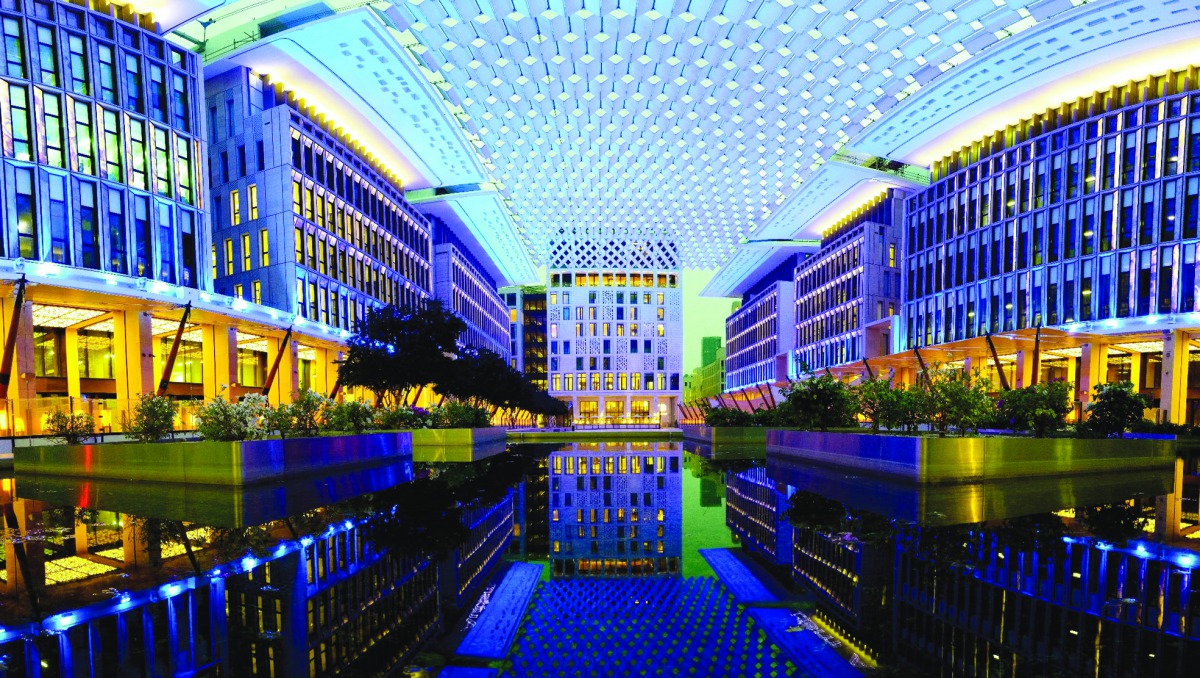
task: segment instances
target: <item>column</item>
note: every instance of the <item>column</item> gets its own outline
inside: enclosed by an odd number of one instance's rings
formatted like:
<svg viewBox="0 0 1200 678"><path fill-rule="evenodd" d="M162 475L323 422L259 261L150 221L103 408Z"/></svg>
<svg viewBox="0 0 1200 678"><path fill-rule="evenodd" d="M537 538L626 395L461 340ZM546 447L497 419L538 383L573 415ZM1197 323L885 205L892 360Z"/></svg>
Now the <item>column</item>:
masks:
<svg viewBox="0 0 1200 678"><path fill-rule="evenodd" d="M1066 361L1066 371L1067 369L1066 381L1071 388L1071 392L1070 396L1072 403L1072 413L1068 416L1068 420L1072 421L1077 420L1076 408L1074 402L1080 399L1079 389L1075 388L1077 373L1078 375L1077 359L1073 357L1068 357Z"/></svg>
<svg viewBox="0 0 1200 678"><path fill-rule="evenodd" d="M203 386L205 399L210 400L223 393L227 400L231 397L230 386L237 382L237 348L236 329L230 326L220 325L204 325L201 329L203 344Z"/></svg>
<svg viewBox="0 0 1200 678"><path fill-rule="evenodd" d="M1032 349L1017 351L1014 369L1014 383L1011 384L1012 388L1018 389L1032 384L1033 374L1033 365L1035 361Z"/></svg>
<svg viewBox="0 0 1200 678"><path fill-rule="evenodd" d="M1095 386L1106 382L1107 368L1108 345L1100 343L1088 343L1081 346L1081 370L1079 392L1079 400L1085 405L1091 401Z"/></svg>
<svg viewBox="0 0 1200 678"><path fill-rule="evenodd" d="M1133 384L1135 392L1140 392L1143 383L1142 376L1142 354L1137 352L1131 352L1129 357L1130 361L1130 376L1129 381Z"/></svg>
<svg viewBox="0 0 1200 678"><path fill-rule="evenodd" d="M154 374L153 355L154 351L150 315L144 311L114 311L114 372L118 400L125 401L136 398L142 394L155 392L157 375Z"/></svg>
<svg viewBox="0 0 1200 678"><path fill-rule="evenodd" d="M294 396L298 391L299 382L298 371L298 345L296 341L290 339L286 345L282 345L282 338L274 341L277 347L276 351L282 351L282 356L269 395L269 400L272 405L291 402ZM268 373L277 355L268 354Z"/></svg>
<svg viewBox="0 0 1200 678"><path fill-rule="evenodd" d="M1187 332L1182 330L1163 330L1162 374L1160 407L1162 422L1183 423L1187 412L1187 387L1189 350L1190 338Z"/></svg>
<svg viewBox="0 0 1200 678"><path fill-rule="evenodd" d="M71 328L67 328L64 333L65 369L68 390L68 394L74 401L74 409L81 412L85 408L77 401L82 396L79 366L79 343L78 330Z"/></svg>

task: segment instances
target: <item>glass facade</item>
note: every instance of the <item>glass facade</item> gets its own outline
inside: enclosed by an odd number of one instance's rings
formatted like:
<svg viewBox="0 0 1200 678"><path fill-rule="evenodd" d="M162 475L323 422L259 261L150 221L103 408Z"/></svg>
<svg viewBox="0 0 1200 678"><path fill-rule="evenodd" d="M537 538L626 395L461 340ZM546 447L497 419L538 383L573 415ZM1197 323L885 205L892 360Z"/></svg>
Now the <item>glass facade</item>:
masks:
<svg viewBox="0 0 1200 678"><path fill-rule="evenodd" d="M789 352L794 331L794 284L789 281L775 283L757 295L744 301L743 306L726 319L725 372L724 387L728 390L774 382L781 376L777 368L777 355Z"/></svg>
<svg viewBox="0 0 1200 678"><path fill-rule="evenodd" d="M1200 233L1200 97L1187 73L1169 73L1105 91L1017 124L937 163L933 184L908 199L905 292L906 346L912 348L1024 328L1196 312L1196 265Z"/></svg>
<svg viewBox="0 0 1200 678"><path fill-rule="evenodd" d="M0 2L0 29L3 33L3 67L0 71L0 117L4 121L0 184L9 205L0 256L40 261L150 279L200 289L209 288L206 271L198 265L200 251L207 251L202 179L197 167L203 156L200 120L193 102L199 101L200 63L198 55L173 45L149 29L82 6L61 2Z"/></svg>

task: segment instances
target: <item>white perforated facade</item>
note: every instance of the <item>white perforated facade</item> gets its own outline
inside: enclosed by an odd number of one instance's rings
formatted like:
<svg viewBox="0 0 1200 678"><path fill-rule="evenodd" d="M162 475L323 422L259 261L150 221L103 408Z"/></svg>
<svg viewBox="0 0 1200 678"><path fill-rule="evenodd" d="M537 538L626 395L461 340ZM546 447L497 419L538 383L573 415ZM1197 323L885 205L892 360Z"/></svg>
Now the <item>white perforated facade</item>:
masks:
<svg viewBox="0 0 1200 678"><path fill-rule="evenodd" d="M641 237L635 231L587 231L569 232L550 244L552 266L549 270L547 294L550 393L571 403L577 425L671 424L681 392L682 352L682 300L677 251L673 243Z"/></svg>

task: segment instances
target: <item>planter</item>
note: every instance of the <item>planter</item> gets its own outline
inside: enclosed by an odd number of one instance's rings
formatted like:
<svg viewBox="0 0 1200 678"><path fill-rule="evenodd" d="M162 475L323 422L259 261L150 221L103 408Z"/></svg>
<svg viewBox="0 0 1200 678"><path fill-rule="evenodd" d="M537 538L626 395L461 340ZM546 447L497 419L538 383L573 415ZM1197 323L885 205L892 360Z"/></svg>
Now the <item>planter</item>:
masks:
<svg viewBox="0 0 1200 678"><path fill-rule="evenodd" d="M748 445L765 446L767 437L768 428L762 427L712 427L705 425L682 425L682 429L684 440L699 443L706 443L713 446L730 445Z"/></svg>
<svg viewBox="0 0 1200 678"><path fill-rule="evenodd" d="M1092 439L991 437L952 438L772 430L767 435L767 453L916 483L964 482L1055 475L1173 468L1176 442L1170 440Z"/></svg>
<svg viewBox="0 0 1200 678"><path fill-rule="evenodd" d="M21 496L53 505L74 506L164 520L191 522L207 526L237 528L260 525L412 481L412 461L405 460L287 479L282 483L261 483L250 485L185 484L44 475L21 476Z"/></svg>
<svg viewBox="0 0 1200 678"><path fill-rule="evenodd" d="M432 429L416 429L411 431L413 450L413 462L469 462L478 461L498 454L504 451L506 443L506 429L502 427L482 428Z"/></svg>
<svg viewBox="0 0 1200 678"><path fill-rule="evenodd" d="M278 482L285 479L361 465L410 460L412 453L411 435L405 432L341 436L230 442L212 441L100 444L92 445L31 447L14 450L14 468L17 473L149 481L228 485L247 485L265 482Z"/></svg>

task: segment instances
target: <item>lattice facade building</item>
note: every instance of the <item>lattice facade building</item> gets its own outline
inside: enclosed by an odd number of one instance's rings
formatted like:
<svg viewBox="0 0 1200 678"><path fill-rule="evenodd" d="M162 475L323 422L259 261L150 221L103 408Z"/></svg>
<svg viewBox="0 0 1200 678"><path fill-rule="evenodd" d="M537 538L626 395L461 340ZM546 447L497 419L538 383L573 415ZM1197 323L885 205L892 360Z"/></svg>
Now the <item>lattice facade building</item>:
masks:
<svg viewBox="0 0 1200 678"><path fill-rule="evenodd" d="M678 256L674 243L634 238L632 233L616 231L600 233L580 229L551 244L547 297L550 393L571 403L576 423L611 425L672 423L681 392L682 344L682 300Z"/></svg>

